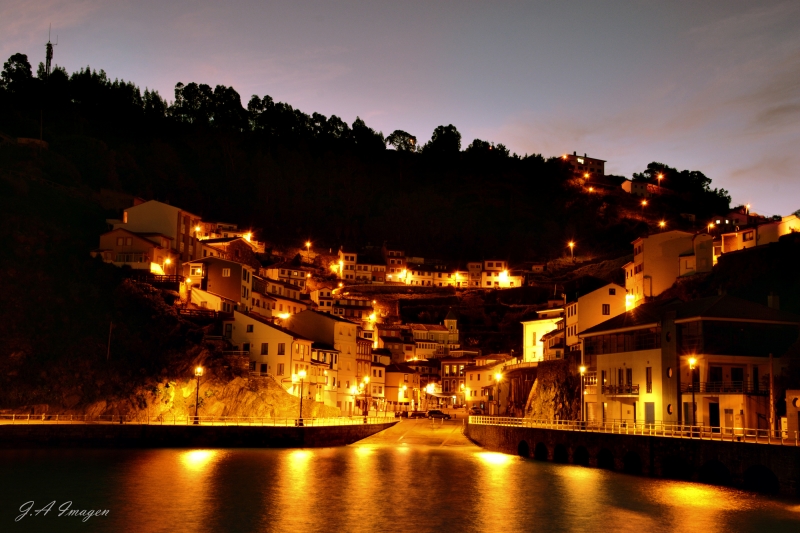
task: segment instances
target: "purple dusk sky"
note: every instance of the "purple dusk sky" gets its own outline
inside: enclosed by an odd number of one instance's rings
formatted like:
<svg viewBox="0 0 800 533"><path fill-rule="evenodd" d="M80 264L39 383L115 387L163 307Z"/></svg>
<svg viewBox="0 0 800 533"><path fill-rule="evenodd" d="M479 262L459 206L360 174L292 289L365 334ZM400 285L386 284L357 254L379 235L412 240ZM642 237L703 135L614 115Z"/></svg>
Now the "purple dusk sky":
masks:
<svg viewBox="0 0 800 533"><path fill-rule="evenodd" d="M431 1L212 1L4 0L0 5L0 55L3 60L15 52L26 53L34 65L43 60L49 22L59 39L54 61L71 72L85 65L157 90L171 101L176 81L231 85L241 94L244 105L252 94L268 94L308 113L336 114L350 123L358 116L384 135L401 128L427 141L436 125L453 123L462 133L464 147L475 138L504 143L513 151L551 156L575 151L608 160L606 172L628 176L656 160L681 169L700 170L732 193L733 203L751 203L756 213L786 215L800 208L800 179L792 159L800 144L800 1L621 1L571 0L543 2Z"/></svg>

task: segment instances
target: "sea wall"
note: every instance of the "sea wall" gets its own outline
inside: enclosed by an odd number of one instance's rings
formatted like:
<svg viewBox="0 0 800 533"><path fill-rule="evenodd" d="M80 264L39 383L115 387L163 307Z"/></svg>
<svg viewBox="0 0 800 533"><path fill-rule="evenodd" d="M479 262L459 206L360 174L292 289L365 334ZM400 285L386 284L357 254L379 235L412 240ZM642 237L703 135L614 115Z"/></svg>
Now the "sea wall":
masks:
<svg viewBox="0 0 800 533"><path fill-rule="evenodd" d="M0 448L39 448L70 447L93 448L160 448L183 447L209 447L228 448L251 447L284 448L340 446L350 444L386 429L398 422L392 421L383 423L307 427L283 426L225 426L102 424L13 424L0 425Z"/></svg>
<svg viewBox="0 0 800 533"><path fill-rule="evenodd" d="M739 442L571 431L548 429L468 424L464 432L471 440L490 450L543 460L609 469L628 473L733 486L761 492L800 496L800 447L761 443Z"/></svg>

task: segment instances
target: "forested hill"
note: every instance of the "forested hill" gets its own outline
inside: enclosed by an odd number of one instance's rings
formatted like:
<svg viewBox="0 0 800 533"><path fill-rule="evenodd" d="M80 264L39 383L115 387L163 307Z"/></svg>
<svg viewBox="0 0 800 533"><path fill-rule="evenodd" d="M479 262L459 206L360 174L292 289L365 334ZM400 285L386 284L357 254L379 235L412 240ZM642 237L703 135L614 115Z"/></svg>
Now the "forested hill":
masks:
<svg viewBox="0 0 800 533"><path fill-rule="evenodd" d="M8 172L31 173L65 185L118 190L179 205L209 219L224 220L260 228L263 240L294 245L311 236L319 246L379 244L388 239L405 247L409 254L456 260L497 256L517 260L547 259L564 253L566 240L577 240L584 252L628 251L630 240L648 231L647 224L636 216L636 201L619 194L589 194L572 180L566 164L559 159L511 154L504 146L476 139L467 145L453 125L437 127L428 143L418 143L415 136L399 130L385 136L358 119L349 125L336 116L310 115L267 97L253 96L245 106L233 87L177 83L172 104L156 93L87 68L69 75L58 67L47 78L41 65L35 75L25 55L15 54L5 63L0 84L0 132L12 137L43 138L49 145L48 155L32 157L6 148L2 161ZM679 213L693 213L700 219L727 210L730 199L723 190L710 189L710 180L698 172L680 171L654 163L635 179L654 180L656 170L670 173L663 186L679 186L675 194L654 201L646 216L679 220Z"/></svg>

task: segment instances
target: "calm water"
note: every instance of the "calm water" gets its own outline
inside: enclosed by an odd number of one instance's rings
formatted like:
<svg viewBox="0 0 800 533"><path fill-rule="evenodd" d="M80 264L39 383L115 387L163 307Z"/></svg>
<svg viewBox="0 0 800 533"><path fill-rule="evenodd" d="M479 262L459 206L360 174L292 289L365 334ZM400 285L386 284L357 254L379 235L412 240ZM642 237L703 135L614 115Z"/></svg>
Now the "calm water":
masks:
<svg viewBox="0 0 800 533"><path fill-rule="evenodd" d="M381 532L473 531L506 533L516 531L611 531L615 532L700 531L705 533L737 531L800 531L800 503L703 485L650 479L573 466L538 462L484 451L474 447L455 449L425 447L352 446L337 448L297 450L92 450L0 451L0 531L100 531L117 532L268 531ZM57 506L72 500L72 509L109 509L108 516L88 519L58 517ZM56 507L46 516L28 516L15 523L21 505L32 499L37 510L55 499Z"/></svg>

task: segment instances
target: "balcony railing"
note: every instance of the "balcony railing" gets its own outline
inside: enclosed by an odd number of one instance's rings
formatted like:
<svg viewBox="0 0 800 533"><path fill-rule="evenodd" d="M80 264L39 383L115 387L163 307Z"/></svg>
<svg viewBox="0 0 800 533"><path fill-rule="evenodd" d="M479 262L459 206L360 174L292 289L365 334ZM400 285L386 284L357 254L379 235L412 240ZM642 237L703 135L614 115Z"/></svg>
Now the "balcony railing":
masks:
<svg viewBox="0 0 800 533"><path fill-rule="evenodd" d="M769 390L768 386L763 386L757 382L739 381L715 381L711 382L694 382L694 393L729 394L769 395ZM681 392L686 393L691 393L693 386L691 383L684 383L681 387Z"/></svg>
<svg viewBox="0 0 800 533"><path fill-rule="evenodd" d="M630 384L626 385L602 385L602 394L607 395L617 396L622 395L639 395L639 384Z"/></svg>

